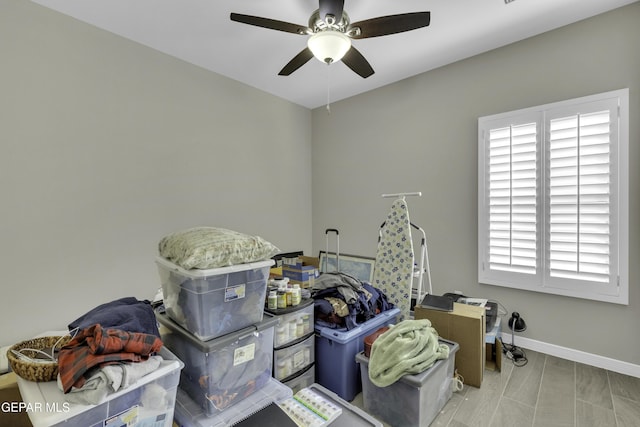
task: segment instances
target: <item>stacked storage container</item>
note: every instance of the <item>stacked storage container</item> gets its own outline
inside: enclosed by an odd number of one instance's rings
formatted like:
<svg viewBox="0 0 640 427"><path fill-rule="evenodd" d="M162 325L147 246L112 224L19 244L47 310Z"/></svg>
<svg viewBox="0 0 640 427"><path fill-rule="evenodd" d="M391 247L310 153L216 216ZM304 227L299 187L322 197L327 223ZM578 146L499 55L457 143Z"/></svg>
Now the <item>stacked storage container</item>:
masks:
<svg viewBox="0 0 640 427"><path fill-rule="evenodd" d="M166 315L157 311L156 316L163 327L161 331L164 344L185 363L181 376L175 417L182 418L183 425L226 425L221 420L234 418L235 406L248 399L255 398L258 405L264 400L260 392L266 387L274 398L281 399L292 395L289 389L272 390L282 385L272 378L274 338L277 319L270 315L264 315L263 309L271 260L243 264L205 270L186 270L159 256L156 261L161 278Z"/></svg>
<svg viewBox="0 0 640 427"><path fill-rule="evenodd" d="M165 309L170 318L202 341L207 341L260 322L263 317L263 307L270 267L274 262L270 260L204 270L193 269L186 270L164 258L158 257L156 261L159 270L163 292Z"/></svg>

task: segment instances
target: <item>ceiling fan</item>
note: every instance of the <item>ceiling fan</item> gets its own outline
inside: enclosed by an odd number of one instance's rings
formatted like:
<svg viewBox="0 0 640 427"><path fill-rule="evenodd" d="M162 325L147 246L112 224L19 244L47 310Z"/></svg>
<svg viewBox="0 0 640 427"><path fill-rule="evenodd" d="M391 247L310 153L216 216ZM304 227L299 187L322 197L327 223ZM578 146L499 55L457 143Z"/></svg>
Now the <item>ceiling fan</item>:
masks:
<svg viewBox="0 0 640 427"><path fill-rule="evenodd" d="M379 17L351 23L348 15L344 9L344 0L319 0L319 9L313 12L309 19L308 26L301 25L260 17L235 13L230 13L230 19L237 22L270 29L302 35L309 35L307 46L279 71L279 75L288 76L310 60L313 56L328 64L342 60L350 69L365 79L375 73L367 59L351 44L351 39L361 39L382 36L404 32L428 26L430 22L430 12L413 12Z"/></svg>

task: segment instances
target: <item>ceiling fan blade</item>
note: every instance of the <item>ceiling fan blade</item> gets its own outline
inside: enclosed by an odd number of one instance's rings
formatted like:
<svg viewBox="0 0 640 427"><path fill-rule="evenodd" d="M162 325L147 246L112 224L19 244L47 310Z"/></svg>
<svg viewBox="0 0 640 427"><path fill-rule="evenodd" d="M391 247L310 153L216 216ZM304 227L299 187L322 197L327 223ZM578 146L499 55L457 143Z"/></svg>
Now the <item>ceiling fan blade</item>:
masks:
<svg viewBox="0 0 640 427"><path fill-rule="evenodd" d="M369 63L359 51L352 45L342 59L342 62L346 65L353 71L362 77L366 78L374 74L374 70Z"/></svg>
<svg viewBox="0 0 640 427"><path fill-rule="evenodd" d="M260 17L235 13L231 13L229 18L233 21L255 26L286 32L304 35L311 31L308 27L287 22Z"/></svg>
<svg viewBox="0 0 640 427"><path fill-rule="evenodd" d="M293 58L290 62L286 64L283 69L277 74L283 76L288 76L305 64L312 58L313 58L313 54L309 48L305 48Z"/></svg>
<svg viewBox="0 0 640 427"><path fill-rule="evenodd" d="M344 0L319 0L319 12L320 18L326 22L326 15L332 15L335 19L335 23L339 23L342 18L344 6Z"/></svg>
<svg viewBox="0 0 640 427"><path fill-rule="evenodd" d="M430 12L413 12L402 14L385 16L352 23L347 30L354 33L349 35L354 39L358 39L382 36L404 32L428 26L430 23ZM359 31L352 31L359 27Z"/></svg>

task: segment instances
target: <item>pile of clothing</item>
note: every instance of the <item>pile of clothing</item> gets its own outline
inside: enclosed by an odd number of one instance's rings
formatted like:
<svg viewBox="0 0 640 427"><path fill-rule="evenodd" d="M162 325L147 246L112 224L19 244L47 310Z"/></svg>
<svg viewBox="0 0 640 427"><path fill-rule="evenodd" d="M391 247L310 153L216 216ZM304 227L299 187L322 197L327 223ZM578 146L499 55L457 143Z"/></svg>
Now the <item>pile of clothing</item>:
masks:
<svg viewBox="0 0 640 427"><path fill-rule="evenodd" d="M325 272L315 279L312 289L312 296L314 300L315 321L317 325L324 327L352 329L382 312L394 308L393 304L388 301L384 293L370 284L347 274L339 272Z"/></svg>
<svg viewBox="0 0 640 427"><path fill-rule="evenodd" d="M131 297L116 300L96 307L70 324L69 329L73 337L68 343L59 350L58 357L59 374L57 380L59 388L65 393L65 398L69 403L90 404L99 404L110 394L134 384L142 377L158 369L163 361L162 357L156 354L163 346L152 307L148 301L140 301Z"/></svg>

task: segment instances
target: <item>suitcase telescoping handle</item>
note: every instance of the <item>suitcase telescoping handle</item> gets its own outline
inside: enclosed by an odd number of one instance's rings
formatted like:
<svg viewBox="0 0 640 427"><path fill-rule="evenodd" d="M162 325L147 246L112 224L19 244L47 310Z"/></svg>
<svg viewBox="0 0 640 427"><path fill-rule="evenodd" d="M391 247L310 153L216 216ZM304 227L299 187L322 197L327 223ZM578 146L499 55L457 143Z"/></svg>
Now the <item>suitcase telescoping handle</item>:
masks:
<svg viewBox="0 0 640 427"><path fill-rule="evenodd" d="M328 268L329 246L329 233L336 233L336 271L338 272L340 271L339 256L339 233L338 229L332 228L328 228L325 230L326 242L326 251L324 271L328 273Z"/></svg>

